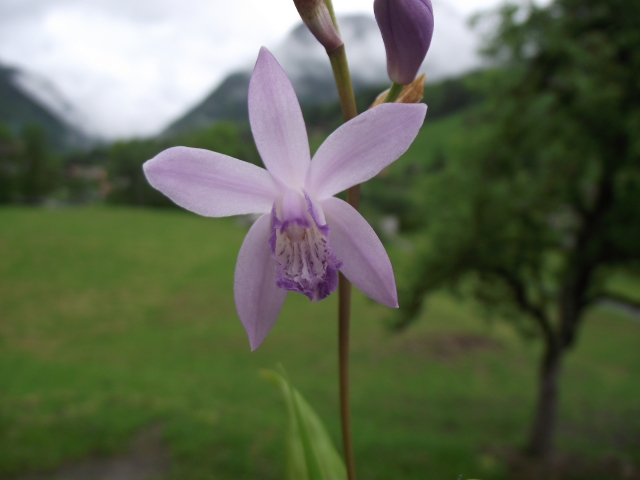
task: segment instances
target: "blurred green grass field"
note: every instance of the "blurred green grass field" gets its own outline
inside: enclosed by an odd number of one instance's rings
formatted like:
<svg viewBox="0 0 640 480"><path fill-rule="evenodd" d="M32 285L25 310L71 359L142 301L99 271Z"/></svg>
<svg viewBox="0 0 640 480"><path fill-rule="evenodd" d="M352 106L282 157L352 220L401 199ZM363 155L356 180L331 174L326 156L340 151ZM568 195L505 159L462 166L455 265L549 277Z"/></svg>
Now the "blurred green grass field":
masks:
<svg viewBox="0 0 640 480"><path fill-rule="evenodd" d="M0 478L12 478L29 472L46 471L91 455L110 455L127 449L130 437L146 425L159 424L171 457L170 479L281 479L283 470L284 407L275 387L259 377L258 370L282 362L292 381L320 414L339 448L336 346L336 295L314 305L301 295L290 294L277 323L261 347L252 354L233 305L232 287L235 258L247 228L234 219L205 219L181 212L117 208L38 209L0 208ZM399 336L389 333L383 325L390 311L355 293L352 335L352 406L356 460L360 479L408 479L508 478L499 452L523 444L534 405L538 343L521 340L504 322L485 322L473 304L442 293L431 299L421 321ZM610 308L598 307L590 313L575 350L569 354L561 380L561 406L557 442L560 450L589 458L611 455L640 464L640 321ZM390 250L397 272L406 266L402 251Z"/></svg>

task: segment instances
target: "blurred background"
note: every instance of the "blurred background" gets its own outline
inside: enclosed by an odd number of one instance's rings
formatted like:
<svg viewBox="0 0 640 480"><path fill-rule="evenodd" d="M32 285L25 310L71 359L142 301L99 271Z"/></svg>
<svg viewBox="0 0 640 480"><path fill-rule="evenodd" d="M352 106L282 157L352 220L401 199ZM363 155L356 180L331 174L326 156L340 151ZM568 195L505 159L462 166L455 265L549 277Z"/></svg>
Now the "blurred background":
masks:
<svg viewBox="0 0 640 480"><path fill-rule="evenodd" d="M337 294L313 305L302 295L289 294L282 313L262 346L252 354L233 305L232 282L236 256L252 218L206 219L181 210L147 184L140 165L169 146L184 145L213 150L261 165L248 125L246 98L249 76L260 46L268 46L290 76L301 103L313 151L343 120L326 54L302 24L292 2L41 0L0 0L0 479L283 479L285 412L278 391L257 372L282 362L292 381L321 416L339 449L336 335ZM433 0L436 32L425 63L427 120L407 154L362 187L362 211L386 245L396 273L401 309L392 312L354 291L352 338L352 406L356 464L361 479L639 479L640 468L640 2L625 0L562 0L504 5L495 0ZM361 112L389 85L383 44L368 0L334 0Z"/></svg>

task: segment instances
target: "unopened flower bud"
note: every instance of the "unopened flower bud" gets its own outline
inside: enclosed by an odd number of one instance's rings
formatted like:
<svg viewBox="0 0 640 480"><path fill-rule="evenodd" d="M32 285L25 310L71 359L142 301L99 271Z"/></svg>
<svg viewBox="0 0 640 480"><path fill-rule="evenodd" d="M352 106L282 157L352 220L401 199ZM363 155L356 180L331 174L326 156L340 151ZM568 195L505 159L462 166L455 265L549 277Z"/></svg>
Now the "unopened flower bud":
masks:
<svg viewBox="0 0 640 480"><path fill-rule="evenodd" d="M397 84L406 85L414 80L430 46L434 27L433 8L430 0L374 0L374 13L383 38L387 57L387 68L390 79Z"/></svg>
<svg viewBox="0 0 640 480"><path fill-rule="evenodd" d="M418 103L422 100L424 93L425 75L424 73L415 78L415 80L409 84L404 86L398 96L394 101L394 103ZM376 98L369 108L370 109L385 102L390 89L387 89Z"/></svg>
<svg viewBox="0 0 640 480"><path fill-rule="evenodd" d="M294 0L294 3L304 23L319 42L323 45L327 52L332 52L344 44L333 22L327 6L323 0Z"/></svg>

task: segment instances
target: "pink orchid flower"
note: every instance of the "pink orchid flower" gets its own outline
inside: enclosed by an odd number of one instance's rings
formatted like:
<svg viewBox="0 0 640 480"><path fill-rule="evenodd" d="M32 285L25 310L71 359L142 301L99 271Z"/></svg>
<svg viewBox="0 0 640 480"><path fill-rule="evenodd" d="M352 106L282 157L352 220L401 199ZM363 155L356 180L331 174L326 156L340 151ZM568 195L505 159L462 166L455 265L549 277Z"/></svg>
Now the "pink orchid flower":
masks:
<svg viewBox="0 0 640 480"><path fill-rule="evenodd" d="M361 291L376 301L391 307L397 307L397 295L392 267L383 245L365 219L351 206L333 195L371 178L404 153L417 135L426 114L426 104L383 104L368 111L341 126L328 137L311 160L306 128L295 92L284 71L270 52L262 47L250 81L248 97L249 117L254 140L267 170L213 151L183 147L169 148L145 163L143 167L149 183L183 208L204 216L215 217L254 213L262 214L249 230L240 249L235 270L234 289L236 307L253 351L260 345L273 325L283 304L288 289L302 293L314 301L325 298L337 287L338 269Z"/></svg>

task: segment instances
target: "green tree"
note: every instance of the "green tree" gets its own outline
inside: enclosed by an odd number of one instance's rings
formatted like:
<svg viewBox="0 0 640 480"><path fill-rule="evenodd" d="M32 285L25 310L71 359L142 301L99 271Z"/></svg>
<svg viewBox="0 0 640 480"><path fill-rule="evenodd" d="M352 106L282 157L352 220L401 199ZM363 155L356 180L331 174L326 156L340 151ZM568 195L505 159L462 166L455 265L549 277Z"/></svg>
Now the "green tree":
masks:
<svg viewBox="0 0 640 480"><path fill-rule="evenodd" d="M19 148L18 142L8 126L0 122L0 204L4 203L8 203L14 200L16 194L17 184L17 159Z"/></svg>
<svg viewBox="0 0 640 480"><path fill-rule="evenodd" d="M260 163L259 155L247 129L243 130L234 124L225 122L218 122L202 129L192 130L171 138L136 139L116 142L106 150L107 166L112 187L107 199L110 203L131 204L140 206L171 207L175 206L173 202L149 185L144 175L142 168L143 163L167 148L178 145L212 150L253 163Z"/></svg>
<svg viewBox="0 0 640 480"><path fill-rule="evenodd" d="M44 129L40 125L32 124L24 127L21 133L21 139L22 147L19 156L20 188L23 200L29 203L39 203L55 187L58 173L54 159L49 149Z"/></svg>
<svg viewBox="0 0 640 480"><path fill-rule="evenodd" d="M152 158L166 147L160 142L154 139L140 140L133 140L116 142L109 147L107 155L107 166L112 187L107 199L110 203L143 206L172 206L171 202L165 197L150 186L143 175L142 164L147 160Z"/></svg>
<svg viewBox="0 0 640 480"><path fill-rule="evenodd" d="M262 166L262 162L256 149L249 129L243 126L228 122L216 122L207 127L200 129L187 132L173 139L171 143L174 145L182 145L195 148L200 148L214 151L255 164Z"/></svg>
<svg viewBox="0 0 640 480"><path fill-rule="evenodd" d="M414 320L426 295L443 286L469 287L490 312L514 319L521 328L539 332L545 346L539 372L539 393L528 445L529 454L542 457L551 452L556 417L558 380L563 358L574 344L586 310L600 298L608 296L607 281L613 270L637 268L640 263L640 46L640 2L625 0L556 0L546 8L506 6L499 11L499 26L486 51L502 65L487 108L478 118L475 140L466 158L447 158L444 169L431 175L424 201L428 240L417 257L411 286L402 295L398 328Z"/></svg>

